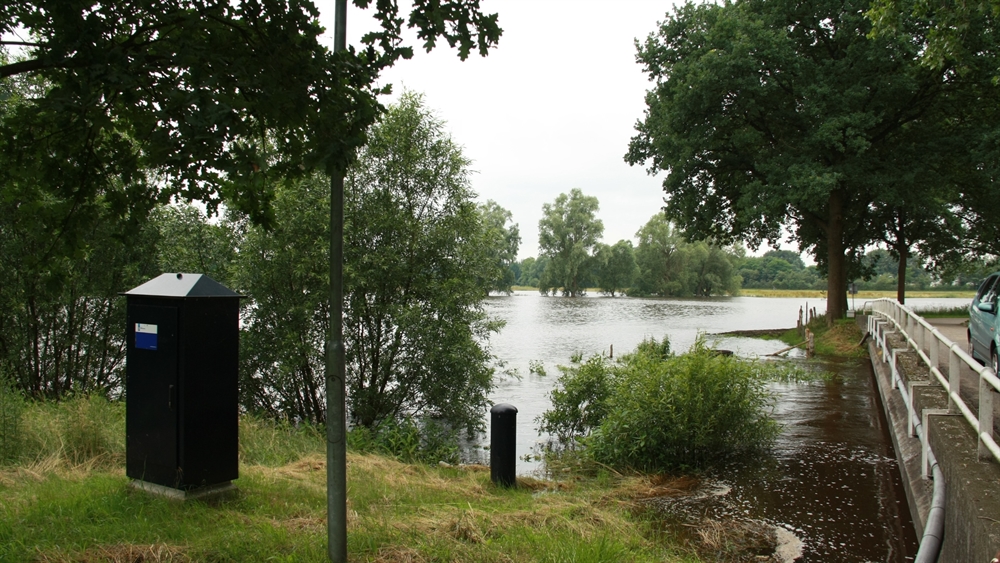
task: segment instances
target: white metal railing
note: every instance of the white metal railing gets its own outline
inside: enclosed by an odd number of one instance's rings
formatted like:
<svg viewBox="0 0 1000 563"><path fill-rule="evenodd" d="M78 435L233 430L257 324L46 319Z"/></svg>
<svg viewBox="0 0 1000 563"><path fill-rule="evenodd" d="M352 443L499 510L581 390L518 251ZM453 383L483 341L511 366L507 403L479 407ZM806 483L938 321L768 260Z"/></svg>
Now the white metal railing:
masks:
<svg viewBox="0 0 1000 563"><path fill-rule="evenodd" d="M1000 449L993 437L993 391L1000 391L1000 381L992 368L981 365L963 348L946 337L924 319L905 306L891 299L880 299L865 304L866 312L870 313L868 320L869 332L882 350L883 360L889 363L891 355L894 384L906 396L912 433L912 421L915 415L919 421L921 414L913 412L912 395L898 376L894 352L888 349L886 336L889 331L898 331L928 367L933 380L945 389L949 397L949 412L962 414L978 436L978 455L981 460L991 456L1000 463ZM977 374L979 382L979 396L978 415L971 410L960 395L960 377L963 364ZM940 370L941 354L947 354L948 373L947 378ZM923 458L927 459L926 445ZM927 470L925 460L924 475Z"/></svg>

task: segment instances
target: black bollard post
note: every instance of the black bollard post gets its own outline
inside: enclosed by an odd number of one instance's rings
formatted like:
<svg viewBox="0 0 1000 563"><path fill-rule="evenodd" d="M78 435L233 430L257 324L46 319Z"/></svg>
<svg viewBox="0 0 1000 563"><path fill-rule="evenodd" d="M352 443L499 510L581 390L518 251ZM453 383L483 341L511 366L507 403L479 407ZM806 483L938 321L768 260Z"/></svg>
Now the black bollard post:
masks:
<svg viewBox="0 0 1000 563"><path fill-rule="evenodd" d="M491 448L490 453L491 479L493 483L499 486L510 487L516 486L515 466L516 462L516 422L517 408L509 404L497 404L491 408Z"/></svg>

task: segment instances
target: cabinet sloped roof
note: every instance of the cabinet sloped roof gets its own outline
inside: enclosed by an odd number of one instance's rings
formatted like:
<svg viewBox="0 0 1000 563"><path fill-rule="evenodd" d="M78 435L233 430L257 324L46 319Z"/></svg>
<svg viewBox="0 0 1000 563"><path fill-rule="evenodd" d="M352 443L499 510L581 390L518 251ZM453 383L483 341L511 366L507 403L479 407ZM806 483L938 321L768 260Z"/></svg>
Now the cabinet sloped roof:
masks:
<svg viewBox="0 0 1000 563"><path fill-rule="evenodd" d="M137 287L125 292L125 295L133 295L173 297L243 297L204 274L180 273L165 273Z"/></svg>

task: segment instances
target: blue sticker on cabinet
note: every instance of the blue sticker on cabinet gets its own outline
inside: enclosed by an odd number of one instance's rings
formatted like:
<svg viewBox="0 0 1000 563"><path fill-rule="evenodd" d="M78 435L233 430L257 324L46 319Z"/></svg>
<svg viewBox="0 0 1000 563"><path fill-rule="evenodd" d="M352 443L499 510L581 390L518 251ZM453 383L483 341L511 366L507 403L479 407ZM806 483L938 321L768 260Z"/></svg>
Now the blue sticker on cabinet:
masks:
<svg viewBox="0 0 1000 563"><path fill-rule="evenodd" d="M145 323L136 323L135 328L135 345L137 349L153 350L157 350L157 325Z"/></svg>

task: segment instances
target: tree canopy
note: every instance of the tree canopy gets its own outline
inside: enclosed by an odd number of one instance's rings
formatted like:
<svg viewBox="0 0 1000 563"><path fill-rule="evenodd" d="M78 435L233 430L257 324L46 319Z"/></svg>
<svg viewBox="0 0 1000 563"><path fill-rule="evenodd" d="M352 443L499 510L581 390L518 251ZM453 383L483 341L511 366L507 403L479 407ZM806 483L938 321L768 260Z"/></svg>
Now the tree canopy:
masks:
<svg viewBox="0 0 1000 563"><path fill-rule="evenodd" d="M636 262L633 246L631 240L620 240L612 246L599 244L595 252L596 270L594 277L602 293L613 297L617 292L624 293L633 286L634 281L639 274L639 268Z"/></svg>
<svg viewBox="0 0 1000 563"><path fill-rule="evenodd" d="M629 293L637 296L650 295L666 297L709 296L726 294L735 295L739 290L741 281L736 268L740 257L731 249L724 248L707 240L690 242L674 229L662 213L657 213L636 233L639 243L635 252L636 260L639 270L635 284Z"/></svg>
<svg viewBox="0 0 1000 563"><path fill-rule="evenodd" d="M15 79L32 82L33 88L13 104L5 97L0 133L0 182L4 197L29 203L26 211L55 237L51 253L72 253L81 246L90 226L107 218L140 221L156 204L178 199L204 201L212 212L221 202L263 224L270 223L274 181L302 177L313 170L345 169L380 110L375 83L381 71L413 52L402 40L403 18L395 2L378 2L374 13L380 28L364 37L362 48L333 54L319 42L318 10L311 1L132 0L100 3L90 0L25 0L0 6L1 55L0 83ZM484 55L501 34L496 15L482 14L478 0L416 1L407 21L428 50L442 37L465 58L474 48ZM371 0L353 0L356 5L367 8ZM17 41L9 40L23 30L29 35Z"/></svg>
<svg viewBox="0 0 1000 563"><path fill-rule="evenodd" d="M921 59L926 66L939 68L956 64L963 65L983 56L995 57L998 43L987 39L997 31L997 16L1000 12L1000 3L996 0L982 0L974 2L933 2L929 0L874 0L867 14L874 24L872 35L886 35L899 33L909 18L916 17L928 20L931 24L923 40Z"/></svg>
<svg viewBox="0 0 1000 563"><path fill-rule="evenodd" d="M596 197L584 195L580 189L574 188L569 194L561 193L552 204L543 204L543 216L539 223L539 245L541 257L549 259L538 286L544 292L561 289L565 296L580 296L585 290L593 260L593 252L603 233L603 222L595 216L600 207Z"/></svg>
<svg viewBox="0 0 1000 563"><path fill-rule="evenodd" d="M417 94L405 94L398 105L390 106L372 130L370 141L347 172L345 196L345 270L344 327L349 413L354 424L372 429L411 417L441 419L455 429L478 428L493 381L488 336L499 327L486 316L483 305L497 268L496 258L508 247L505 233L486 223L469 184L469 162ZM280 184L275 202L276 222L273 230L248 225L236 258L236 287L250 297L245 310L243 385L244 407L273 416L324 422L324 338L330 321L327 309L329 216L328 184L322 175Z"/></svg>
<svg viewBox="0 0 1000 563"><path fill-rule="evenodd" d="M486 248L491 252L494 265L492 273L486 284L489 291L510 294L513 286L517 281L519 276L519 271L516 260L519 246L521 240L518 225L512 224L512 215L510 211L504 208L491 199L479 206L484 228L490 232L486 237L492 241L503 241L503 244L491 244Z"/></svg>
<svg viewBox="0 0 1000 563"><path fill-rule="evenodd" d="M986 88L983 73L961 74L919 65L918 58L926 22L911 19L901 34L870 39L866 0L811 0L807 2L749 0L731 3L679 6L639 48L638 59L656 85L646 97L648 108L625 157L632 164L647 164L651 172L666 171L667 214L690 239L710 238L725 243L743 238L754 249L765 240L780 241L783 227L789 230L802 249L811 251L827 278L827 310L831 321L847 312L846 282L860 267L861 248L882 237L887 224L871 219L873 205L889 193L906 195L909 207L921 203L939 217L947 199L926 196L929 184L920 180L920 171L933 170L936 178L955 183L963 179L956 171L974 166L962 141L974 144L984 141L983 119L974 118L978 89Z"/></svg>

